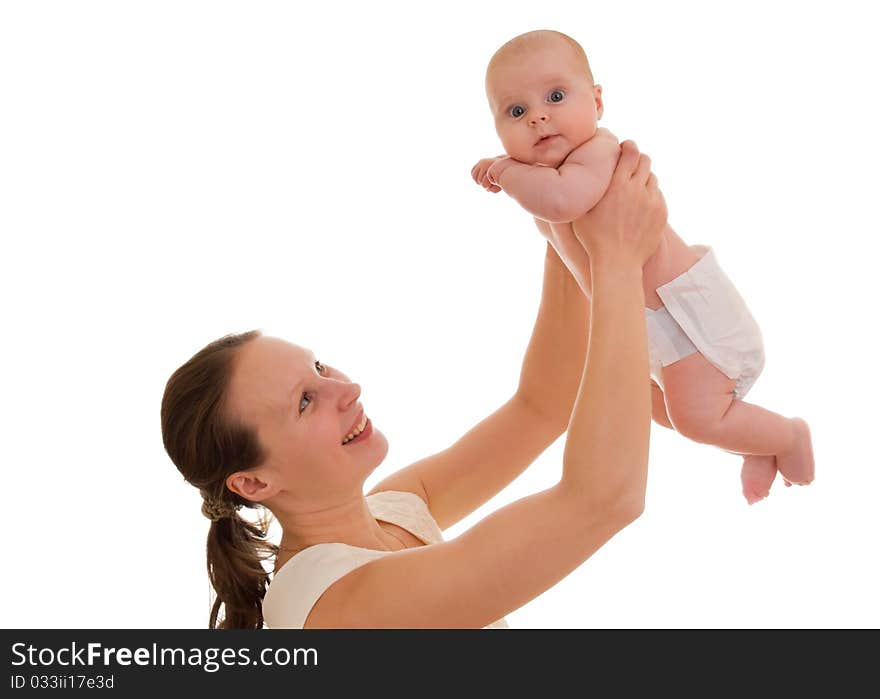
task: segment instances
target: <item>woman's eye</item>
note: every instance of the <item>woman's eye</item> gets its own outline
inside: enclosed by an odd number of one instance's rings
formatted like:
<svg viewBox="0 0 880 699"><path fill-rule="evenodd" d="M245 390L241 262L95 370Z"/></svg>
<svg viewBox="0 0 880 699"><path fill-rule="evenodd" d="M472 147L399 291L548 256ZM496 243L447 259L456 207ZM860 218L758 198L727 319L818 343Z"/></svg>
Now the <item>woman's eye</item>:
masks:
<svg viewBox="0 0 880 699"><path fill-rule="evenodd" d="M311 403L314 398L313 394L309 392L304 393L299 406L299 412L302 413L307 406ZM315 360L314 365L317 372L322 375L326 374L327 368L317 360ZM302 404L306 401L306 405Z"/></svg>
<svg viewBox="0 0 880 699"><path fill-rule="evenodd" d="M564 99L565 93L561 90L555 90L550 93L549 98L550 102L560 102Z"/></svg>
<svg viewBox="0 0 880 699"><path fill-rule="evenodd" d="M519 118L521 116L525 113L525 109L520 105L516 105L509 110L510 115L515 118Z"/></svg>

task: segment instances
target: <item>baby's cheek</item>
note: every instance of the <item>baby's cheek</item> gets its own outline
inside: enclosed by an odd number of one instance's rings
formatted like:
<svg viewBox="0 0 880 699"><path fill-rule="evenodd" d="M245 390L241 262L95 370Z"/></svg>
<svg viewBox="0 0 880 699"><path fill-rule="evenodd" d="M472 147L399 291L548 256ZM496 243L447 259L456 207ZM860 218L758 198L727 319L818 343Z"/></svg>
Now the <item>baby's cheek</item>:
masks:
<svg viewBox="0 0 880 699"><path fill-rule="evenodd" d="M498 129L498 134L501 140L505 153L516 160L522 162L527 162L531 155L528 148L525 149L522 135Z"/></svg>
<svg viewBox="0 0 880 699"><path fill-rule="evenodd" d="M578 122L575 126L578 133L578 137L579 145L592 138L596 133L598 129L598 126L595 120L595 113L590 114L586 114L584 120Z"/></svg>
<svg viewBox="0 0 880 699"><path fill-rule="evenodd" d="M508 150L507 152L511 157L519 162L532 165L537 163L537 156L531 147L531 144L524 144L520 143Z"/></svg>

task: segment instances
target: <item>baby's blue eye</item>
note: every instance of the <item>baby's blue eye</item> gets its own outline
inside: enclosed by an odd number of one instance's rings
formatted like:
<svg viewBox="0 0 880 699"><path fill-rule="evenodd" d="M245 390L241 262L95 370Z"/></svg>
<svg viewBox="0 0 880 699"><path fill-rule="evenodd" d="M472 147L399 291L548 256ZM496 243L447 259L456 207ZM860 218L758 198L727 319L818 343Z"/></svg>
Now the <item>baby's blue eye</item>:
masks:
<svg viewBox="0 0 880 699"><path fill-rule="evenodd" d="M556 103L560 102L564 99L565 93L561 90L555 90L550 93L549 98L550 102L556 102Z"/></svg>
<svg viewBox="0 0 880 699"><path fill-rule="evenodd" d="M516 105L510 109L509 112L510 115L515 118L519 118L523 114L525 113L525 109L520 105Z"/></svg>

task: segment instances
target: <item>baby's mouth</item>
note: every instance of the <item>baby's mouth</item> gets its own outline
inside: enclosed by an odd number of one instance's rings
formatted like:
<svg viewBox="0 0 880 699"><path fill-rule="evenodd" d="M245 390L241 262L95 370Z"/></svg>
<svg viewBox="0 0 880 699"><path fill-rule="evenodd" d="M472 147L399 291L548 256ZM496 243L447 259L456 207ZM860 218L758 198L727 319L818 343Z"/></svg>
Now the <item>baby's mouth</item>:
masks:
<svg viewBox="0 0 880 699"><path fill-rule="evenodd" d="M547 135L540 138L535 144L535 146L547 144L557 137L559 135Z"/></svg>

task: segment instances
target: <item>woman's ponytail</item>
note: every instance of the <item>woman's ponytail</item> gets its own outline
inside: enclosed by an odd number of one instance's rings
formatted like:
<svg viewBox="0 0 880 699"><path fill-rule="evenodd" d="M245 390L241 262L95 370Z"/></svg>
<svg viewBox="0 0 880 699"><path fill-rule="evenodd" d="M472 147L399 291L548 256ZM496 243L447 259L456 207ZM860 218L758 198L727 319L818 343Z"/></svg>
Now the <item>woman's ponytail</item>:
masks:
<svg viewBox="0 0 880 699"><path fill-rule="evenodd" d="M267 541L269 519L265 512L256 523L243 519L237 512L212 522L207 538L207 568L210 581L217 595L210 613L209 629L258 629L263 627L262 603L268 584L268 574L263 565L263 561L274 558L279 550L277 546ZM218 623L218 617L221 607L225 607L223 619Z"/></svg>
<svg viewBox="0 0 880 699"><path fill-rule="evenodd" d="M267 541L268 517L265 509L256 523L242 518L238 511L241 507L256 508L261 507L232 492L225 485L226 478L233 473L258 466L264 460L264 453L253 430L229 419L224 413L224 400L238 348L260 335L258 330L222 338L206 346L175 372L168 381L162 401L161 416L163 440L167 452L185 479L201 491L203 499L202 513L211 520L206 546L208 576L217 594L209 619L209 629L257 629L263 626L262 603L268 583L268 575L262 563L277 554L277 547Z"/></svg>

